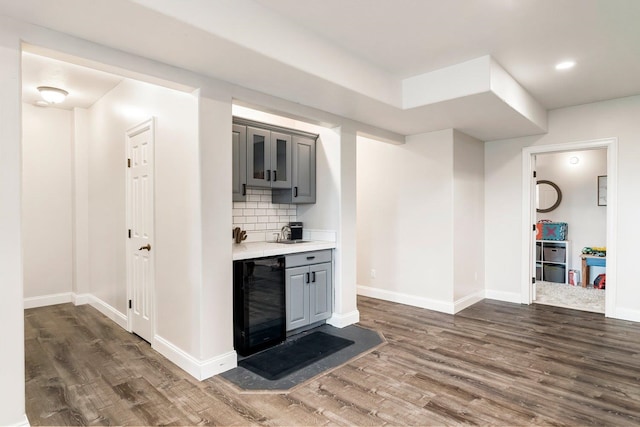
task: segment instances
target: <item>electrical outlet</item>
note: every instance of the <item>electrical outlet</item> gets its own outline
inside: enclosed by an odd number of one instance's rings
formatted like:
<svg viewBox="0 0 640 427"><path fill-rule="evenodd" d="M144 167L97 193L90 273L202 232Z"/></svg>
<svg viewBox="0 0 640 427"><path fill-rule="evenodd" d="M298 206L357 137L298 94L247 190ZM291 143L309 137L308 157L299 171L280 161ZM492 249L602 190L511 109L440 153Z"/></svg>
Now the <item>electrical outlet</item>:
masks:
<svg viewBox="0 0 640 427"><path fill-rule="evenodd" d="M371 269L370 275L372 279L375 279L376 277L376 271L375 269Z"/></svg>

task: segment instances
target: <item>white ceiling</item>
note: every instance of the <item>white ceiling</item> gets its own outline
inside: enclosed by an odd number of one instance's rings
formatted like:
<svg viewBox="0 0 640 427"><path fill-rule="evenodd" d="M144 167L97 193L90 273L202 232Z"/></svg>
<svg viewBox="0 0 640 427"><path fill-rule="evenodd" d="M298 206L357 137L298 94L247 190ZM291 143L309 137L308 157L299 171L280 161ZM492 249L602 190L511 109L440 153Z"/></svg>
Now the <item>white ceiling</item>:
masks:
<svg viewBox="0 0 640 427"><path fill-rule="evenodd" d="M123 78L109 73L46 57L23 51L22 60L22 90L23 102L34 104L42 99L37 89L38 86L51 86L66 90L69 94L63 103L54 105L58 108L71 109L76 107L87 108L121 82Z"/></svg>
<svg viewBox="0 0 640 427"><path fill-rule="evenodd" d="M489 55L499 64L545 109L549 109L638 94L640 90L640 0L257 0L97 0L90 2L79 0L0 0L1 14L198 73L403 134L408 134L455 127L486 140L537 132L508 104L483 107L473 95L416 109L402 109L401 88L403 79ZM46 66L33 61L31 72L27 59L24 72L46 81ZM574 69L558 73L552 66L567 57L578 61ZM68 74L78 81L90 86L90 77Z"/></svg>
<svg viewBox="0 0 640 427"><path fill-rule="evenodd" d="M640 0L389 0L385 1L355 0L254 0L259 3L367 62L400 78L406 78L488 55L496 60L547 109L552 109L640 93ZM569 72L555 72L554 64L569 57L577 62L577 67Z"/></svg>

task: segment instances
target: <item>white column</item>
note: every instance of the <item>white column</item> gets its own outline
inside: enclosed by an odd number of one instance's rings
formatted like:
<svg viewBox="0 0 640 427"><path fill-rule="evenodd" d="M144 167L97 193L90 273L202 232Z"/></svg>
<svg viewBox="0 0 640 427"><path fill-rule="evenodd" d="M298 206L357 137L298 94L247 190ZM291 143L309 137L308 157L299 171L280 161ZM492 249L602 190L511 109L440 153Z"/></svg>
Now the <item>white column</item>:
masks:
<svg viewBox="0 0 640 427"><path fill-rule="evenodd" d="M233 348L233 308L232 243L231 235L232 223L232 114L231 95L222 89L220 93L201 93L199 100L199 138L202 235L202 284L200 306L200 334L202 367L201 374L203 379L235 367L237 363L236 353Z"/></svg>
<svg viewBox="0 0 640 427"><path fill-rule="evenodd" d="M337 236L337 247L335 253L335 263L334 310L333 315L328 321L331 325L342 327L359 322L359 313L357 309L356 290L356 155L356 133L355 128L345 125L340 128L340 182L339 187L340 191L339 200L339 224Z"/></svg>
<svg viewBox="0 0 640 427"><path fill-rule="evenodd" d="M2 288L2 296L0 300L0 339L2 343L0 354L0 425L19 425L28 423L25 414L24 347L23 279L22 274L21 212L21 78L20 69L21 55L19 38L7 31L0 29L0 109L0 284Z"/></svg>

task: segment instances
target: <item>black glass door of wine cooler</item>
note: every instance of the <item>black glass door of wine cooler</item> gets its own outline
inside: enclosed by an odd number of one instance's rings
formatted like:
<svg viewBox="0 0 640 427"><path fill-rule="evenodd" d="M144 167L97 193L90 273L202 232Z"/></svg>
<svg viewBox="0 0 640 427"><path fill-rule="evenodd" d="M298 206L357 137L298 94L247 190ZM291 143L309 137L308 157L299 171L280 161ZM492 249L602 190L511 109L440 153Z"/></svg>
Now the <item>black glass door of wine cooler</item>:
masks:
<svg viewBox="0 0 640 427"><path fill-rule="evenodd" d="M244 357L282 342L286 338L285 289L285 282L284 257L265 258L239 261L234 262L234 345L237 352Z"/></svg>

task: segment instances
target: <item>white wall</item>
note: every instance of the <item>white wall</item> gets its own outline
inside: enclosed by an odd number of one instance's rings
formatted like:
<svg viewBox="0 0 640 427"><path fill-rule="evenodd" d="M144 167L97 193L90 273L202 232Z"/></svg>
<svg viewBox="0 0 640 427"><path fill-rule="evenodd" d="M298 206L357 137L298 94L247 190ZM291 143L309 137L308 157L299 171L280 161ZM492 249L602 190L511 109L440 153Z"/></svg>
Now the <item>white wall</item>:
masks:
<svg viewBox="0 0 640 427"><path fill-rule="evenodd" d="M153 116L156 120L155 161L155 268L156 333L189 354L200 355L199 328L199 295L201 284L201 249L197 97L189 94L131 80L125 80L90 108L89 185L89 229L91 293L121 313L127 313L126 262L125 134L126 130Z"/></svg>
<svg viewBox="0 0 640 427"><path fill-rule="evenodd" d="M359 293L449 312L453 298L453 222L453 134L452 129L425 134L410 136L404 145L393 145L363 138L358 139L357 174L357 279ZM371 278L371 270L375 270L375 278Z"/></svg>
<svg viewBox="0 0 640 427"><path fill-rule="evenodd" d="M67 293L72 292L72 180L71 176L73 112L56 108L43 108L23 103L23 129L22 148L23 172L22 176L23 194L22 203L24 263L24 298Z"/></svg>
<svg viewBox="0 0 640 427"><path fill-rule="evenodd" d="M23 278L22 274L23 256L21 232L21 171L22 167L21 154L21 72L20 37L14 26L0 17L0 106L0 237L0 282L2 286L2 296L0 300L0 335L2 342L2 350L0 354L0 425L29 425L25 413L24 356Z"/></svg>
<svg viewBox="0 0 640 427"><path fill-rule="evenodd" d="M521 224L522 214L522 148L534 145L546 145L613 137L618 138L618 227L616 235L617 241L617 289L615 315L640 320L640 289L637 285L637 271L635 258L640 232L637 221L640 216L640 200L637 196L640 179L640 120L640 95L549 111L549 132L544 135L489 142L485 143L485 227L486 283L487 293L497 298L520 301L520 294L521 260L523 248Z"/></svg>
<svg viewBox="0 0 640 427"><path fill-rule="evenodd" d="M453 297L456 302L473 295L476 299L468 302L475 302L484 297L484 163L483 159L484 143L459 131L454 131L453 160L453 209L454 225L453 229L454 269L454 293Z"/></svg>
<svg viewBox="0 0 640 427"><path fill-rule="evenodd" d="M580 256L582 248L586 246L606 246L606 206L597 206L597 175L607 175L607 153L605 149L583 151L542 154L536 156L536 163L537 179L550 180L558 185L562 193L562 200L559 206L551 212L545 213L537 213L537 219L547 219L555 221L568 223L568 239L571 243L571 253L569 254L570 268L580 269L581 263ZM579 164L569 164L570 157L579 157Z"/></svg>
<svg viewBox="0 0 640 427"><path fill-rule="evenodd" d="M405 145L392 145L363 138L359 139L357 165L358 212L357 239L357 280L361 294L450 313L454 313L484 298L484 229L484 180L483 143L461 132L449 129L442 131L408 137Z"/></svg>
<svg viewBox="0 0 640 427"><path fill-rule="evenodd" d="M73 188L73 276L73 292L78 296L86 296L90 290L89 257L90 250L89 239L89 221L88 214L89 192L89 178L88 153L90 137L89 118L88 110L83 108L73 108L73 136L72 140L73 150L72 172Z"/></svg>

